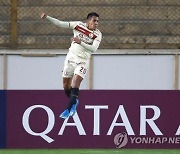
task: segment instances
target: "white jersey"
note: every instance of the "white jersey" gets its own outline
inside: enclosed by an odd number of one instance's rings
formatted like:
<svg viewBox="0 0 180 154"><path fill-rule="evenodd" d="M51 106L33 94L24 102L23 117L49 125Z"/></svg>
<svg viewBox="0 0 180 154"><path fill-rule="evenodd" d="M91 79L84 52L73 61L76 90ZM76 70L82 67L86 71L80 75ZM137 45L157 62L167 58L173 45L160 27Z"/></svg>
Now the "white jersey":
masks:
<svg viewBox="0 0 180 154"><path fill-rule="evenodd" d="M98 46L101 41L102 36L101 32L97 29L93 31L88 29L86 25L86 23L78 22L70 22L70 25L73 25L73 29L74 37L78 37L81 41L87 45L92 46L95 40L96 43L96 41L98 42ZM73 41L71 44L71 47L69 48L70 52L72 52L77 55L83 58L89 58L91 57L91 53L96 51L98 47L93 51L90 50L86 48L81 44L78 44Z"/></svg>
<svg viewBox="0 0 180 154"><path fill-rule="evenodd" d="M96 51L99 46L100 43L102 38L102 34L101 33L98 29L94 30L89 30L87 27L86 23L83 23L79 21L71 22L66 22L58 20L49 16L47 16L47 19L57 26L65 28L69 28L73 29L74 37L78 37L81 41L81 44L79 44L73 41L71 44L70 49L69 47L69 52L71 52L79 57L83 58L88 59L91 57L91 53Z"/></svg>

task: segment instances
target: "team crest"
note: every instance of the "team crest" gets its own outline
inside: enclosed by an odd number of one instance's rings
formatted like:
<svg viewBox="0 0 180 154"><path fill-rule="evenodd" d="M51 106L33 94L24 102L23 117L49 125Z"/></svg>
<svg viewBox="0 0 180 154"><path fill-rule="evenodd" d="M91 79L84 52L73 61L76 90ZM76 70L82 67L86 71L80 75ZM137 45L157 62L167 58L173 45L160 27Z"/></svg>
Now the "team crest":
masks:
<svg viewBox="0 0 180 154"><path fill-rule="evenodd" d="M89 37L92 39L94 35L92 34L94 33L89 33Z"/></svg>

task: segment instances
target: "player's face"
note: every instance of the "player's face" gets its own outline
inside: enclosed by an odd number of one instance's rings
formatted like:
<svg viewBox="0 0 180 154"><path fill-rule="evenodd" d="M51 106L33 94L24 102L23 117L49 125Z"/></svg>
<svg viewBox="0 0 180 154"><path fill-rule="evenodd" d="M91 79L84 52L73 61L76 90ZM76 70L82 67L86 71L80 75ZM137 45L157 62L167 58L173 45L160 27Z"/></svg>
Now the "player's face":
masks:
<svg viewBox="0 0 180 154"><path fill-rule="evenodd" d="M99 20L99 18L95 16L92 17L92 18L88 20L88 29L93 30L95 30L97 28Z"/></svg>

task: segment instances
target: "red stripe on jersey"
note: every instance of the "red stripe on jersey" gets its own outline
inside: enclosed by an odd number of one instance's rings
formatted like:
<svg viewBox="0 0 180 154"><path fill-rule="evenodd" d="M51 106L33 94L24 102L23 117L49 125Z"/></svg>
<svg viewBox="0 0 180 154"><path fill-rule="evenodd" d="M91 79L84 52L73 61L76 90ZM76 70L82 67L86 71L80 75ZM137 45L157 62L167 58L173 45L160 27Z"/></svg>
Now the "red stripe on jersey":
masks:
<svg viewBox="0 0 180 154"><path fill-rule="evenodd" d="M92 39L95 39L97 36L89 31L77 25L75 28L76 30L86 35Z"/></svg>

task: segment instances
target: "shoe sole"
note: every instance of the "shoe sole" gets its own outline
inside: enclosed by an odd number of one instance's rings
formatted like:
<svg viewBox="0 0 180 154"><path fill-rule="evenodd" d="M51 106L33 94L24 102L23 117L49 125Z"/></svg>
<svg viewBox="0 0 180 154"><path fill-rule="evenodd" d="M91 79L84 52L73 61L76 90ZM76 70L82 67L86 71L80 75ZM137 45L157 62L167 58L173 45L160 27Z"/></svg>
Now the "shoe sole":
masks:
<svg viewBox="0 0 180 154"><path fill-rule="evenodd" d="M70 112L68 116L63 116L62 113L59 117L63 119L65 119L69 117L70 116Z"/></svg>
<svg viewBox="0 0 180 154"><path fill-rule="evenodd" d="M75 112L76 114L76 108L74 113L73 114L70 110L69 116L74 116ZM79 103L79 102L78 100L76 107L77 109L77 107ZM72 113L72 114L71 115L71 113Z"/></svg>

